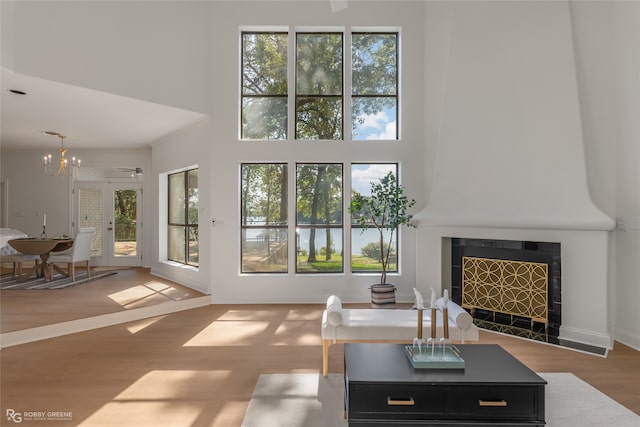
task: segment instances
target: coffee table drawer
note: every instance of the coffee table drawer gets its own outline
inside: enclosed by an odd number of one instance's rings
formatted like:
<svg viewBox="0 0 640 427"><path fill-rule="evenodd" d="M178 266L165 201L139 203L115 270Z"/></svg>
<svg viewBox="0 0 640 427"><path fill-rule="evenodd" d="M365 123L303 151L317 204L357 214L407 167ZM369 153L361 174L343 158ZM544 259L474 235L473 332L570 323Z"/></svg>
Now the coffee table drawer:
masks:
<svg viewBox="0 0 640 427"><path fill-rule="evenodd" d="M400 416L405 419L418 419L444 416L445 396L440 389L432 387L404 385L395 387L390 384L382 385L368 384L364 385L356 384L349 384L348 413L350 418L374 418L379 419L392 418Z"/></svg>
<svg viewBox="0 0 640 427"><path fill-rule="evenodd" d="M493 419L530 420L538 420L539 395L537 387L527 386L493 386L455 387L450 387L447 399L447 415L457 418Z"/></svg>

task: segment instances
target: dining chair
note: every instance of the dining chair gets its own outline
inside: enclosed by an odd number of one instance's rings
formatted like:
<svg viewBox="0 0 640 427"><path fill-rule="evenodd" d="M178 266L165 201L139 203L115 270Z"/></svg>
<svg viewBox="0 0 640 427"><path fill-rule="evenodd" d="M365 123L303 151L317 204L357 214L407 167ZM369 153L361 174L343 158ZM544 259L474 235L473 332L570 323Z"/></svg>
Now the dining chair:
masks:
<svg viewBox="0 0 640 427"><path fill-rule="evenodd" d="M49 273L52 278L54 263L67 263L67 275L71 277L73 282L75 279L75 263L86 261L87 277L90 277L91 241L96 232L95 228L80 228L75 236L73 246L68 250L51 254L48 260L49 264Z"/></svg>
<svg viewBox="0 0 640 427"><path fill-rule="evenodd" d="M38 270L37 268L40 257L37 255L30 255L19 252L8 244L0 248L0 263L13 263L12 277L22 276L23 272L22 268L22 264L26 262L35 262L35 269L36 273Z"/></svg>

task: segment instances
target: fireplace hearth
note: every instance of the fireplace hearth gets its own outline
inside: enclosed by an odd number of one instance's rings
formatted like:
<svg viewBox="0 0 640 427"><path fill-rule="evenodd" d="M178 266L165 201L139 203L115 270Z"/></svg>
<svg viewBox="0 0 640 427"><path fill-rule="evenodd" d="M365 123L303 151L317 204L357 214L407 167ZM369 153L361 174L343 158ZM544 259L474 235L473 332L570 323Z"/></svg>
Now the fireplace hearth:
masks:
<svg viewBox="0 0 640 427"><path fill-rule="evenodd" d="M550 343L559 344L559 335L561 323L562 294L561 289L561 260L560 243L524 241L460 238L451 238L451 297L453 301L470 311L477 326L498 332Z"/></svg>

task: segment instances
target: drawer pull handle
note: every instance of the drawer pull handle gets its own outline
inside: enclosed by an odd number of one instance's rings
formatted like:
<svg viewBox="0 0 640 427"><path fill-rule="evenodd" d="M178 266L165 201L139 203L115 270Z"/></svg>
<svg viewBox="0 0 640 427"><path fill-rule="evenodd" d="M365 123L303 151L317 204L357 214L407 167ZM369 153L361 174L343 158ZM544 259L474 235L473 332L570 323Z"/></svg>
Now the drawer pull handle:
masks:
<svg viewBox="0 0 640 427"><path fill-rule="evenodd" d="M389 397L387 397L387 405L390 406L414 406L415 402L413 398L411 396L407 399L400 399Z"/></svg>
<svg viewBox="0 0 640 427"><path fill-rule="evenodd" d="M484 407L507 407L507 402L503 400L497 401L491 401L479 400L479 406Z"/></svg>

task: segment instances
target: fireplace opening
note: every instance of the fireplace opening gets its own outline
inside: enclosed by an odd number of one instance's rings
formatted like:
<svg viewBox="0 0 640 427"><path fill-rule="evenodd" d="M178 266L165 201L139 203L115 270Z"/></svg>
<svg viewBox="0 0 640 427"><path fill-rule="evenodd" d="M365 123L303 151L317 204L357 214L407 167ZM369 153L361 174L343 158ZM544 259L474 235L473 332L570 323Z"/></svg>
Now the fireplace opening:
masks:
<svg viewBox="0 0 640 427"><path fill-rule="evenodd" d="M560 243L485 239L451 238L451 287L450 292L452 300L469 311L478 327L544 342L559 344L559 334L561 322L561 266Z"/></svg>

